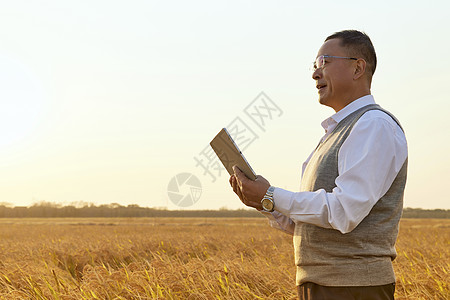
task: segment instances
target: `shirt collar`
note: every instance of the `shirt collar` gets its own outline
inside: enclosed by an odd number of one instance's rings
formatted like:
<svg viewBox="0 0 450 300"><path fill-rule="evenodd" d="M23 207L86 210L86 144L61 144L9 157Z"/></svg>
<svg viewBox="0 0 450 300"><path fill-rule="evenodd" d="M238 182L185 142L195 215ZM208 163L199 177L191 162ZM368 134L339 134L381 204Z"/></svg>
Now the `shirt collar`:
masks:
<svg viewBox="0 0 450 300"><path fill-rule="evenodd" d="M366 95L353 101L336 113L325 120L321 123L322 126L325 130L327 132L329 131L330 127L338 123L344 119L346 117L357 110L363 107L371 104L375 104L374 96L370 95Z"/></svg>

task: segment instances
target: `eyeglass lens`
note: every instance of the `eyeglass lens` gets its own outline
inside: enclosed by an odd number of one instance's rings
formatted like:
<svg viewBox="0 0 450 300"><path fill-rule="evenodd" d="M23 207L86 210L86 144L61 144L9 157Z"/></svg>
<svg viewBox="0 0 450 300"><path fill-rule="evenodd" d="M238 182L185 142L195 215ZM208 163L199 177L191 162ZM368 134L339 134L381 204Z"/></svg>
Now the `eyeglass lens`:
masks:
<svg viewBox="0 0 450 300"><path fill-rule="evenodd" d="M322 56L317 57L314 63L313 62L312 70L314 71L320 68L324 65L324 55L320 55Z"/></svg>

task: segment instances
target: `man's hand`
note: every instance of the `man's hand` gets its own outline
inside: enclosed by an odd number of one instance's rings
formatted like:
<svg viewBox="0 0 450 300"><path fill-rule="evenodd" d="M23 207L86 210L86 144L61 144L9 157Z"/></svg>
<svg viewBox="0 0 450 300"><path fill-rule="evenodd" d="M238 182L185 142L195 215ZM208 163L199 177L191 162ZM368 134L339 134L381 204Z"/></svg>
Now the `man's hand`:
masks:
<svg viewBox="0 0 450 300"><path fill-rule="evenodd" d="M233 166L234 174L230 177L229 181L234 191L245 205L255 208L258 210L262 210L261 201L270 185L270 183L263 177L259 175L257 177L254 181L250 180L237 166Z"/></svg>

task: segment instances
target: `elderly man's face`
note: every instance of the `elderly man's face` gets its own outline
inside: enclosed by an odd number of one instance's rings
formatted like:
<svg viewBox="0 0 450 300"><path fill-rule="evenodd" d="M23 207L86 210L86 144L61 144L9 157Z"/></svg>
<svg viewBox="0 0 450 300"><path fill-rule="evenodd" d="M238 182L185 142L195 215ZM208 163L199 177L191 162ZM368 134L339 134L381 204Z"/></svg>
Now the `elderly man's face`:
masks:
<svg viewBox="0 0 450 300"><path fill-rule="evenodd" d="M355 60L329 57L324 59L324 65L316 69L312 75L312 77L316 82L316 87L318 90L319 98L319 102L324 105L329 106L335 109L348 101L348 97L352 94ZM333 40L326 41L319 50L317 56L326 55L344 57L348 57L349 54L344 47L340 46L340 39L331 39Z"/></svg>

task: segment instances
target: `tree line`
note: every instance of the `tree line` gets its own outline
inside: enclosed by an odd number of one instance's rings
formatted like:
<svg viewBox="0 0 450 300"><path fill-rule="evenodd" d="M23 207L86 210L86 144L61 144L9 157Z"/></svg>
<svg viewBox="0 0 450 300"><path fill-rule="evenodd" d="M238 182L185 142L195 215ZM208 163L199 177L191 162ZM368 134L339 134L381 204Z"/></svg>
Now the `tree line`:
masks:
<svg viewBox="0 0 450 300"><path fill-rule="evenodd" d="M49 218L72 217L72 218L83 217L172 217L259 217L263 216L258 212L250 209L229 210L224 208L217 210L169 210L165 208L155 208L141 207L135 204L124 206L116 203L99 205L95 205L91 203L85 203L81 206L79 205L63 205L47 202L41 202L28 207L24 206L11 206L7 204L0 204L0 218L31 218L35 217L42 218Z"/></svg>
<svg viewBox="0 0 450 300"><path fill-rule="evenodd" d="M141 207L135 204L124 206L116 203L99 205L95 205L91 203L85 203L82 205L63 205L47 202L40 202L27 207L25 206L13 206L6 204L0 204L0 218L31 218L35 217L42 218L65 217L162 217L238 217L263 217L260 213L252 209L243 209L231 210L223 208L216 210L168 210L164 208L155 208ZM450 219L450 210L440 209L429 210L417 208L404 208L402 218L435 218Z"/></svg>

